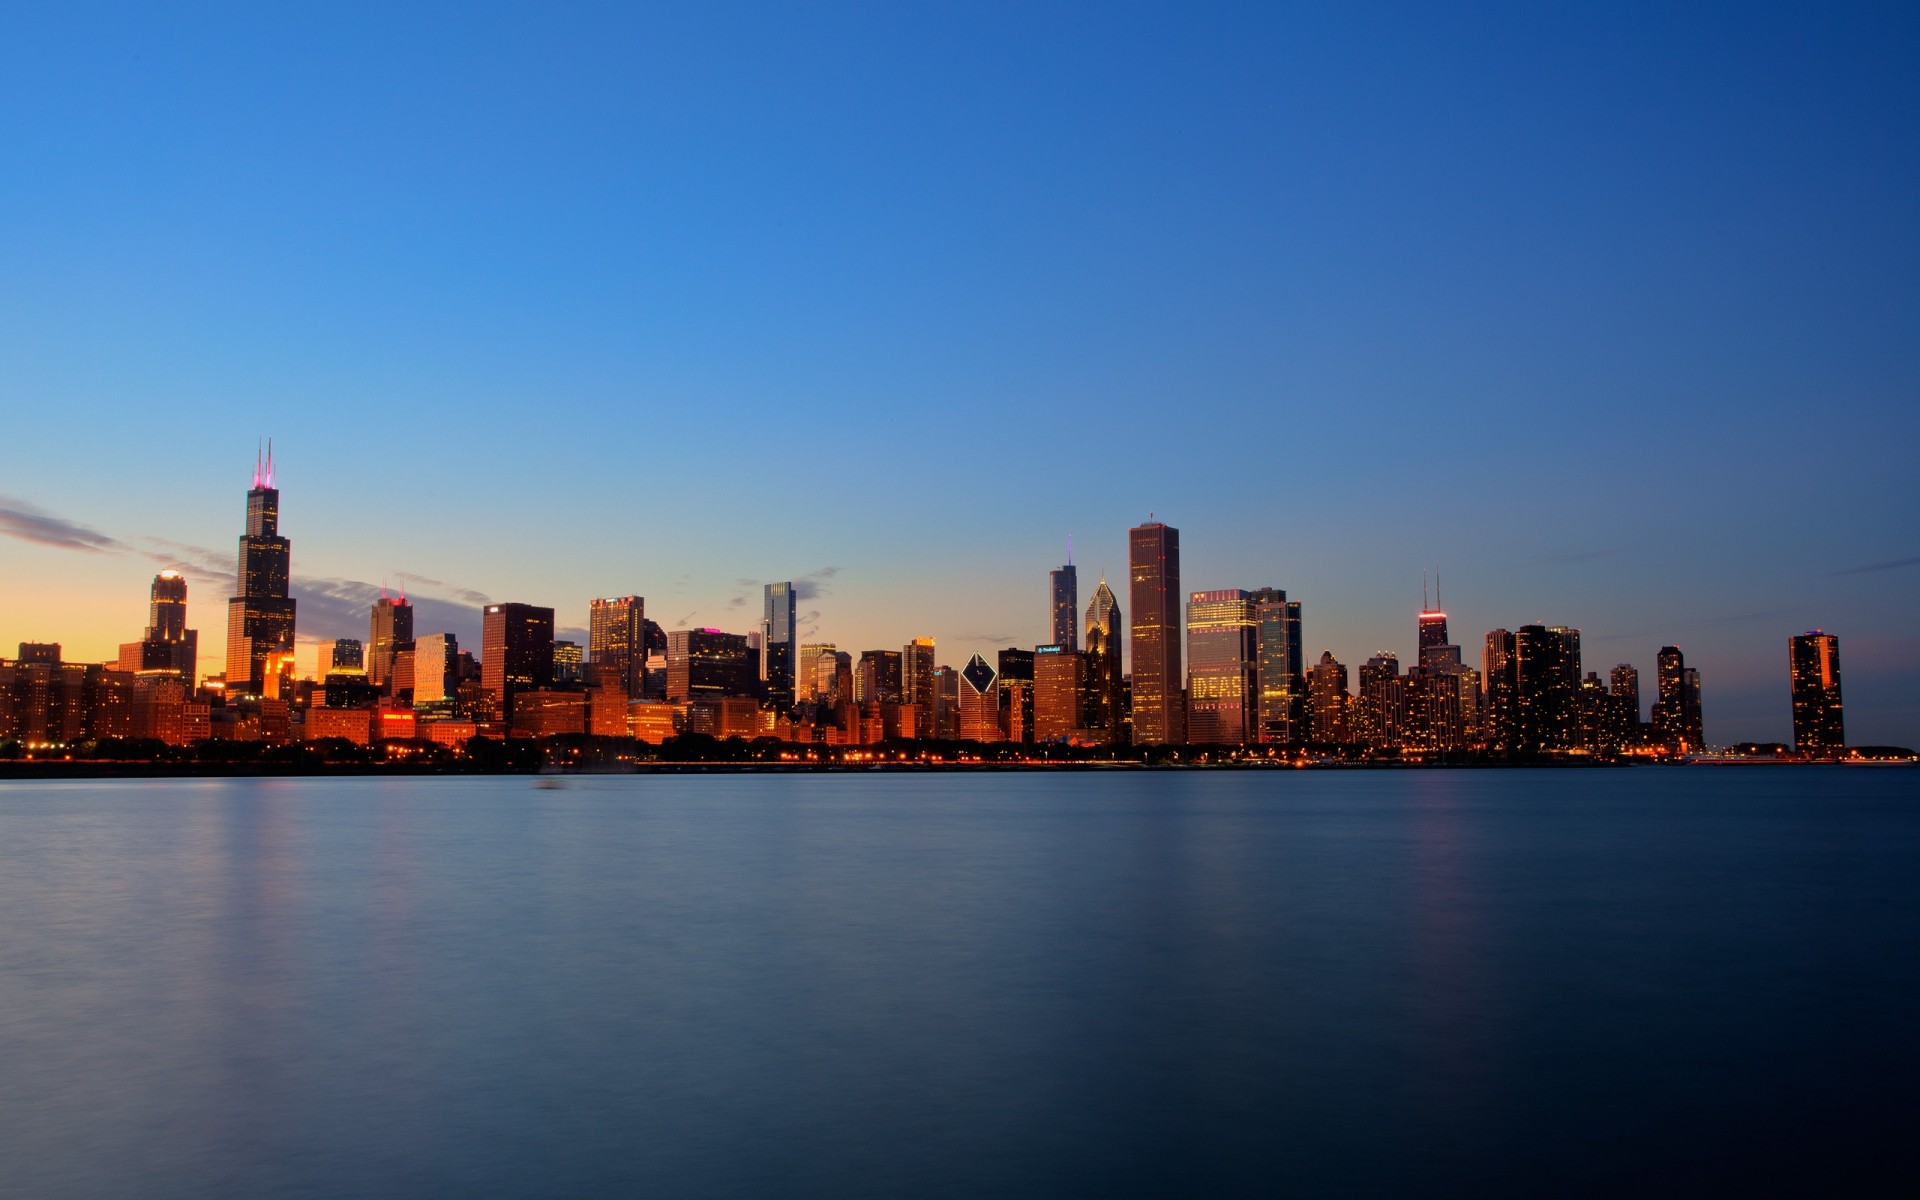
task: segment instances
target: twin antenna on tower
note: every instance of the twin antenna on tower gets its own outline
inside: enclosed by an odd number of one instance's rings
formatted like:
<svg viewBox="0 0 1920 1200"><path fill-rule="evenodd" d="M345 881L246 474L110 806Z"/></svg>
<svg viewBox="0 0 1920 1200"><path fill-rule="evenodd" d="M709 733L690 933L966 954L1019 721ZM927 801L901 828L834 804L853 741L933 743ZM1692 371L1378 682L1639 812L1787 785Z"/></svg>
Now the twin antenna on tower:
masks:
<svg viewBox="0 0 1920 1200"><path fill-rule="evenodd" d="M1427 571L1423 568L1422 588L1423 590L1422 607L1422 613L1442 611L1440 596L1440 582L1439 569L1436 564L1433 570L1433 584L1432 605L1428 605Z"/></svg>
<svg viewBox="0 0 1920 1200"><path fill-rule="evenodd" d="M252 486L256 488L273 488L273 472L272 443L270 438L266 439L263 460L260 446L257 443L256 466Z"/></svg>

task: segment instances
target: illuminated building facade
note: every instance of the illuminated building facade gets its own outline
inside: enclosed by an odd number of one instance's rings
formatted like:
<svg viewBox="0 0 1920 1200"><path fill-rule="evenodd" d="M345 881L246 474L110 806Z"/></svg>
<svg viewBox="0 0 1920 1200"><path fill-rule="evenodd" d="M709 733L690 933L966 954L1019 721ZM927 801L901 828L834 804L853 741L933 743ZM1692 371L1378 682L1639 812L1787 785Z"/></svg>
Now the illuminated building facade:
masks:
<svg viewBox="0 0 1920 1200"><path fill-rule="evenodd" d="M913 706L913 737L923 739L933 737L934 704L935 638L916 638L902 648L902 673L903 703Z"/></svg>
<svg viewBox="0 0 1920 1200"><path fill-rule="evenodd" d="M1251 735L1258 741L1283 744L1305 740L1307 686L1304 669L1301 635L1301 602L1288 600L1285 590L1263 587L1251 593L1256 631L1256 680L1257 706Z"/></svg>
<svg viewBox="0 0 1920 1200"><path fill-rule="evenodd" d="M1846 745L1838 637L1816 630L1789 638L1792 714L1795 749L1800 753L1815 758L1836 757L1843 753Z"/></svg>
<svg viewBox="0 0 1920 1200"><path fill-rule="evenodd" d="M1329 650L1324 651L1319 661L1308 674L1308 687L1312 712L1311 741L1323 744L1345 744L1351 740L1350 710L1351 698L1348 689L1348 673L1345 665L1337 661Z"/></svg>
<svg viewBox="0 0 1920 1200"><path fill-rule="evenodd" d="M452 712L456 706L458 681L458 649L456 636L450 633L439 633L419 637L413 640L411 688L413 707L423 710Z"/></svg>
<svg viewBox="0 0 1920 1200"><path fill-rule="evenodd" d="M1610 672L1611 693L1615 698L1625 724L1625 741L1630 744L1638 741L1642 715L1639 686L1639 673L1630 663L1619 663Z"/></svg>
<svg viewBox="0 0 1920 1200"><path fill-rule="evenodd" d="M998 652L998 683L1001 724L1008 740L1030 744L1034 739L1034 651L1009 647Z"/></svg>
<svg viewBox="0 0 1920 1200"><path fill-rule="evenodd" d="M958 674L959 707L959 737L965 740L987 742L1002 740L999 713L999 696L995 670L976 652Z"/></svg>
<svg viewBox="0 0 1920 1200"><path fill-rule="evenodd" d="M903 653L898 651L870 650L862 652L855 671L855 698L861 704L898 704L904 702Z"/></svg>
<svg viewBox="0 0 1920 1200"><path fill-rule="evenodd" d="M1188 716L1187 740L1194 743L1243 744L1253 740L1257 715L1258 634L1251 594L1243 589L1192 592L1187 607Z"/></svg>
<svg viewBox="0 0 1920 1200"><path fill-rule="evenodd" d="M1704 747L1703 715L1700 700L1698 672L1686 667L1683 653L1676 646L1665 646L1659 651L1656 662L1657 698L1653 706L1652 722L1655 739L1682 752L1696 751Z"/></svg>
<svg viewBox="0 0 1920 1200"><path fill-rule="evenodd" d="M262 696L265 690L269 659L293 653L296 603L289 595L290 573L290 542L278 533L279 490L273 486L274 471L270 448L264 460L257 459L252 486L248 494L246 532L240 537L237 570L237 595L229 600L225 685L228 696Z"/></svg>
<svg viewBox="0 0 1920 1200"><path fill-rule="evenodd" d="M1397 655L1383 651L1370 658L1359 667L1356 696L1353 707L1353 727L1355 739L1375 748L1398 748L1401 722L1398 705L1402 698L1394 685L1400 674Z"/></svg>
<svg viewBox="0 0 1920 1200"><path fill-rule="evenodd" d="M1082 720L1091 737L1106 744L1121 744L1125 739L1127 731L1121 691L1124 678L1122 616L1113 593L1103 576L1086 612L1086 647L1084 653Z"/></svg>
<svg viewBox="0 0 1920 1200"><path fill-rule="evenodd" d="M1129 541L1132 737L1136 744L1177 744L1187 740L1182 652L1180 557L1178 530L1157 521L1129 529Z"/></svg>
<svg viewBox="0 0 1920 1200"><path fill-rule="evenodd" d="M1084 728L1082 706L1085 690L1085 658L1068 646L1048 645L1035 648L1033 663L1033 718L1034 740L1041 742L1074 740Z"/></svg>
<svg viewBox="0 0 1920 1200"><path fill-rule="evenodd" d="M1565 752L1580 744L1578 694L1581 668L1580 631L1560 626L1525 625L1515 633L1517 692L1517 750L1529 754Z"/></svg>
<svg viewBox="0 0 1920 1200"><path fill-rule="evenodd" d="M1078 607L1077 574L1075 566L1070 562L1050 572L1049 578L1050 624L1052 644L1061 645L1073 650L1079 650L1077 630Z"/></svg>
<svg viewBox="0 0 1920 1200"><path fill-rule="evenodd" d="M511 720L516 696L521 692L550 687L553 671L554 609L516 602L487 605L483 610L482 683L491 696L492 715L494 720Z"/></svg>
<svg viewBox="0 0 1920 1200"><path fill-rule="evenodd" d="M1485 700L1481 737L1483 744L1496 751L1510 751L1517 746L1519 726L1519 689L1517 639L1513 631L1496 629L1486 633L1483 661Z"/></svg>
<svg viewBox="0 0 1920 1200"><path fill-rule="evenodd" d="M156 575L150 588L150 610L149 623L140 642L132 644L135 652L131 655L123 653L120 669L140 673L168 673L190 685L194 682L197 670L197 631L186 628L187 581L178 571L166 570Z"/></svg>
<svg viewBox="0 0 1920 1200"><path fill-rule="evenodd" d="M796 618L797 598L792 582L780 582L763 585L763 617L761 625L761 653L760 676L764 684L766 704L778 713L785 713L793 708L795 701L797 634Z"/></svg>
<svg viewBox="0 0 1920 1200"><path fill-rule="evenodd" d="M413 641L413 606L407 601L403 591L397 598L389 597L384 588L372 607L366 651L368 681L378 689L391 692L393 664L397 652Z"/></svg>
<svg viewBox="0 0 1920 1200"><path fill-rule="evenodd" d="M589 621L588 661L596 667L597 683L601 686L619 686L631 700L640 698L644 693L648 654L643 598L636 595L593 599L590 604Z"/></svg>
<svg viewBox="0 0 1920 1200"><path fill-rule="evenodd" d="M577 686L585 681L585 655L582 647L570 640L556 640L553 645L553 674L552 681L556 686L565 687Z"/></svg>

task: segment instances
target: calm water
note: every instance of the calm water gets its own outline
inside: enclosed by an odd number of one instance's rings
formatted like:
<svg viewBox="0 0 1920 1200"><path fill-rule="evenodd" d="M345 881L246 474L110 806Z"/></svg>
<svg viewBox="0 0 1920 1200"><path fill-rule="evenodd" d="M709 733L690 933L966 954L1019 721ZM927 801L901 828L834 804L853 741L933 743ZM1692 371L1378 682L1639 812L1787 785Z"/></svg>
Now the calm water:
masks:
<svg viewBox="0 0 1920 1200"><path fill-rule="evenodd" d="M536 792L525 779L124 781L0 785L0 1194L32 1197L1559 1194L1624 1190L1910 1193L1920 1173L1920 770L1701 770L625 777Z"/></svg>

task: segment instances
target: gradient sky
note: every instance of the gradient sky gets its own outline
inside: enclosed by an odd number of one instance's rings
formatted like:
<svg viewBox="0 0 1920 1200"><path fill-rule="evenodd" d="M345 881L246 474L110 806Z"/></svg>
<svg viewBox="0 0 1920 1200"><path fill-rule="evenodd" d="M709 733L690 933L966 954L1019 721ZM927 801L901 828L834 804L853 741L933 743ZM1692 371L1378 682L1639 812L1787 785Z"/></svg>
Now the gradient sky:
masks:
<svg viewBox="0 0 1920 1200"><path fill-rule="evenodd" d="M1920 744L1920 471L1920 7L1909 5L871 5L23 6L8 14L0 50L0 641L61 640L70 660L102 659L139 634L152 572L182 564L195 578L189 611L213 671L257 437L274 437L303 637L366 636L365 605L382 581L410 582L420 633L447 627L477 650L479 598L545 603L579 627L591 596L640 592L658 622L749 628L764 579L801 580L809 635L855 651L936 635L944 661L1046 637L1046 575L1072 533L1086 599L1101 572L1125 580L1125 530L1152 512L1182 530L1188 588L1282 586L1304 603L1306 642L1354 665L1382 647L1411 656L1422 566L1439 563L1455 637L1476 662L1484 630L1542 620L1581 627L1588 669L1652 661L1672 641L1701 669L1709 740L1787 737L1786 637L1816 625L1841 635L1851 740Z"/></svg>

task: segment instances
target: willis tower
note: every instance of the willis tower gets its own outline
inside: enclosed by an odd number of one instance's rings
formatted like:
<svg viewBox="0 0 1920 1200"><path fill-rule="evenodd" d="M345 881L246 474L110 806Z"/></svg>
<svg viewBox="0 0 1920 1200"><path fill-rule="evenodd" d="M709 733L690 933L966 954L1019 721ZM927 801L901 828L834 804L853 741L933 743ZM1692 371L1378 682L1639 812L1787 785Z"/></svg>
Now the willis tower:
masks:
<svg viewBox="0 0 1920 1200"><path fill-rule="evenodd" d="M248 493L246 531L239 540L237 594L229 600L225 687L229 695L263 696L268 673L276 669L279 657L293 653L295 632L295 601L288 596L290 576L290 543L278 533L279 492L273 485L273 464L270 446L263 461L257 456L252 486Z"/></svg>

